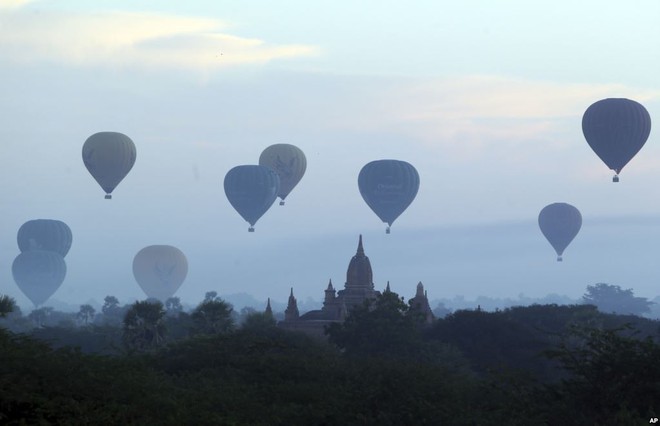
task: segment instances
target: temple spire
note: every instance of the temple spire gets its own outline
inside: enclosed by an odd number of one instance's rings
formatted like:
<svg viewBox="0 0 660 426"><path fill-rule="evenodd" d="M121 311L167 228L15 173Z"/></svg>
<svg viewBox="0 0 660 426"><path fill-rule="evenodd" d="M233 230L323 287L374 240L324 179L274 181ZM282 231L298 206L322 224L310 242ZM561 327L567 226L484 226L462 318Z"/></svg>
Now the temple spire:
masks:
<svg viewBox="0 0 660 426"><path fill-rule="evenodd" d="M327 289L325 290L324 307L334 304L336 297L336 292L332 284L332 282L330 279Z"/></svg>
<svg viewBox="0 0 660 426"><path fill-rule="evenodd" d="M416 292L416 296L419 297L426 297L425 294L424 288L422 282L420 281L417 285Z"/></svg>
<svg viewBox="0 0 660 426"><path fill-rule="evenodd" d="M373 275L369 259L365 254L363 244L362 236L360 233L357 251L351 260L347 272L347 278L345 288L357 288L357 287L369 289L373 289Z"/></svg>
<svg viewBox="0 0 660 426"><path fill-rule="evenodd" d="M265 315L272 317L273 315L272 309L271 307L270 298L268 298L267 303L267 305L265 311Z"/></svg>
<svg viewBox="0 0 660 426"><path fill-rule="evenodd" d="M293 288L291 288L290 296L289 297L287 307L285 311L285 321L297 320L299 317L299 311L297 305L297 301L293 294Z"/></svg>
<svg viewBox="0 0 660 426"><path fill-rule="evenodd" d="M427 324L432 324L435 318L428 301L428 297L427 292L424 287L421 281L417 285L416 292L415 296L409 301L410 308L409 312L413 312L419 314L423 318L423 322Z"/></svg>

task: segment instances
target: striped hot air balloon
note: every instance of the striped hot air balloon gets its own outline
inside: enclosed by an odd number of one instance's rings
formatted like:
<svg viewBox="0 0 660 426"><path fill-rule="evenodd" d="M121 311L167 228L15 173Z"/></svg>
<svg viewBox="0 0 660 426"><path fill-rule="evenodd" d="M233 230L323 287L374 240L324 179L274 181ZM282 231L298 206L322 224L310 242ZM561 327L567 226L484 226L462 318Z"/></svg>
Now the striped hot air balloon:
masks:
<svg viewBox="0 0 660 426"><path fill-rule="evenodd" d="M64 258L72 245L72 233L69 227L63 221L48 219L36 219L25 222L19 229L17 235L17 242L21 252L37 250L53 251L58 253Z"/></svg>
<svg viewBox="0 0 660 426"><path fill-rule="evenodd" d="M420 180L417 170L410 164L404 161L388 159L373 161L367 164L361 169L358 178L358 185L360 193L367 204L382 221L388 224L385 232L390 234L390 228L393 222L405 211L415 198L419 188Z"/></svg>
<svg viewBox="0 0 660 426"><path fill-rule="evenodd" d="M257 165L242 165L232 168L226 175L224 181L224 188L226 196L230 203L239 214L250 224L249 231L254 233L254 226L256 223L271 206L276 199L279 191L280 183L278 174L273 170L265 166Z"/></svg>
<svg viewBox="0 0 660 426"><path fill-rule="evenodd" d="M538 217L539 226L543 234L555 250L557 255L557 261L563 261L563 252L577 235L582 225L582 218L581 214L577 208L567 203L554 203L548 205L541 210Z"/></svg>
<svg viewBox="0 0 660 426"><path fill-rule="evenodd" d="M615 174L613 181L619 182L618 175L626 164L637 154L647 141L651 130L651 119L647 110L638 102L623 98L607 98L594 103L585 111L582 121L583 134L589 145L598 156Z"/></svg>
<svg viewBox="0 0 660 426"><path fill-rule="evenodd" d="M132 168L136 160L136 147L132 140L127 136L121 133L115 132L100 132L92 135L85 141L82 151L82 157L85 165L89 172L106 193L105 198L112 199L112 193L117 186L127 175Z"/></svg>
<svg viewBox="0 0 660 426"><path fill-rule="evenodd" d="M12 265L12 273L14 280L19 288L32 302L36 306L41 305L53 295L62 284L66 276L67 267L64 259L59 253L50 251L38 250L22 252L15 259Z"/></svg>

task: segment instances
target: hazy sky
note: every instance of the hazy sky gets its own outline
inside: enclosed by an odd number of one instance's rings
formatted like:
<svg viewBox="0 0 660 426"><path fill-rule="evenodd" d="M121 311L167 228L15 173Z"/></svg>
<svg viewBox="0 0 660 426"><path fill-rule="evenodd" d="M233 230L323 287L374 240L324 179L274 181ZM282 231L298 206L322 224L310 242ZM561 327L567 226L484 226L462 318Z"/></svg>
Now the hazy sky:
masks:
<svg viewBox="0 0 660 426"><path fill-rule="evenodd" d="M177 295L194 304L210 289L222 293L248 292L259 298L285 299L292 285L299 298L320 298L329 278L341 289L358 234L363 233L378 289L390 279L394 290L409 298L421 279L432 297L544 295L551 292L580 297L586 286L600 281L635 288L636 294L650 298L660 294L660 246L653 237L660 236L660 150L656 128L640 153L623 170L619 184L586 144L581 131L581 115L590 104L605 97L627 97L643 103L657 123L660 111L660 4L657 0L613 1L345 1L194 1L186 2L146 1L0 0L0 190L2 194L0 236L0 289L28 308L29 304L12 280L11 263L19 253L15 233L25 221L38 218L63 219L73 230L74 244L66 259L69 275L53 298L79 304L113 294L123 302L145 297L131 275L132 258L142 247L154 244L174 244L188 256L189 276ZM258 221L254 235L226 199L221 185L227 171L238 164L256 164L262 150L273 143L294 143L306 153L309 169L283 208L276 204ZM366 162L387 158L406 160L416 167L422 180L417 198L385 236L384 226L363 202L357 188L357 173ZM99 131L119 131L133 138L138 150L136 166L108 200L82 164L81 147L88 136ZM535 224L539 210L547 204L561 201L576 205L584 217L583 228L560 265Z"/></svg>

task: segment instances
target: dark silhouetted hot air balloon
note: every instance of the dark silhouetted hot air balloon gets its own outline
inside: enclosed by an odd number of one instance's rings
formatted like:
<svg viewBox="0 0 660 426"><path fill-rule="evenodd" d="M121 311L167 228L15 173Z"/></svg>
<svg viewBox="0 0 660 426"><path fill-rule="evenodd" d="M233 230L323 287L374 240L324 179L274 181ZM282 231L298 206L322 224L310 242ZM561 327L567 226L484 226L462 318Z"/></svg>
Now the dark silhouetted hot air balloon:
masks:
<svg viewBox="0 0 660 426"><path fill-rule="evenodd" d="M557 261L562 261L562 256L563 252L579 232L582 224L582 216L578 209L571 205L566 203L554 203L545 207L540 211L538 219L539 226L543 234L555 250L557 255Z"/></svg>
<svg viewBox="0 0 660 426"><path fill-rule="evenodd" d="M646 142L649 136L651 128L651 121L650 116L646 109L639 103L625 98L608 98L596 102L589 107L583 115L582 124L583 133L588 143L593 150L607 166L615 172L614 183L619 181L618 175L626 164L633 158Z"/></svg>
<svg viewBox="0 0 660 426"><path fill-rule="evenodd" d="M63 222L58 220L44 219L37 219L25 222L19 229L17 236L17 242L21 252L37 250L53 251L58 253L64 258L72 245L72 233L69 227Z"/></svg>
<svg viewBox="0 0 660 426"><path fill-rule="evenodd" d="M173 296L180 287L185 279L188 271L188 265L186 257L178 248L167 245L152 245L142 249L135 255L133 263L133 273L136 280L142 289L148 297L157 299L164 301Z"/></svg>
<svg viewBox="0 0 660 426"><path fill-rule="evenodd" d="M390 225L402 214L415 198L419 188L420 179L416 169L410 164L404 161L394 160L378 160L366 164L361 170L358 177L358 184L361 195L367 204L383 222L389 224L385 233L390 233Z"/></svg>
<svg viewBox="0 0 660 426"><path fill-rule="evenodd" d="M292 190L301 180L306 170L306 158L302 150L295 146L290 144L275 144L266 148L261 154L259 160L259 165L266 166L276 171L280 180L280 188L277 195L281 198L280 205L284 205L284 200Z"/></svg>
<svg viewBox="0 0 660 426"><path fill-rule="evenodd" d="M110 199L112 198L111 194L116 187L124 178L132 168L136 159L136 148L132 140L127 136L121 133L113 132L100 132L94 134L87 139L83 145L82 156L84 163L90 173L103 189L106 193L105 198Z"/></svg>
<svg viewBox="0 0 660 426"><path fill-rule="evenodd" d="M225 193L229 201L236 211L251 225L248 231L253 232L255 224L262 215L269 209L277 197L279 191L280 183L278 175L275 171L266 166L254 165L242 165L232 168L226 175L224 181L224 187Z"/></svg>
<svg viewBox="0 0 660 426"><path fill-rule="evenodd" d="M12 272L14 280L20 289L32 302L36 306L41 305L53 295L65 279L67 269L64 259L59 253L51 251L35 250L21 253L15 259L12 265Z"/></svg>

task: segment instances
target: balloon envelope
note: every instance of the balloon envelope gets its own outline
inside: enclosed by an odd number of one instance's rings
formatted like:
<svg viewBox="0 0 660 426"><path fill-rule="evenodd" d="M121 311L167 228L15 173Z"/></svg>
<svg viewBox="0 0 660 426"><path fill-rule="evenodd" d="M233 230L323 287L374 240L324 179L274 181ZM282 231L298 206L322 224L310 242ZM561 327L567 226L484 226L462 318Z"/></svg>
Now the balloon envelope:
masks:
<svg viewBox="0 0 660 426"><path fill-rule="evenodd" d="M607 166L618 174L623 168L637 153L645 143L649 136L651 128L651 120L648 112L640 103L624 98L609 98L595 102L585 111L582 121L582 127L584 136L591 148Z"/></svg>
<svg viewBox="0 0 660 426"><path fill-rule="evenodd" d="M265 166L271 168L278 174L280 181L280 188L277 195L281 198L282 202L279 204L284 204L284 200L292 190L301 180L306 170L306 158L302 150L295 146L290 144L275 144L266 148L261 154L259 160L259 165Z"/></svg>
<svg viewBox="0 0 660 426"><path fill-rule="evenodd" d="M83 145L82 154L83 160L86 167L90 173L103 189L106 193L106 198L111 198L111 194L116 187L131 170L136 160L136 148L132 140L127 136L121 133L115 132L100 132L94 134L87 139Z"/></svg>
<svg viewBox="0 0 660 426"><path fill-rule="evenodd" d="M68 252L72 243L72 233L69 227L63 222L58 220L44 219L38 219L25 222L19 229L17 235L17 242L21 252L37 250L53 251L59 253L63 258Z"/></svg>
<svg viewBox="0 0 660 426"><path fill-rule="evenodd" d="M188 270L188 265L186 257L178 248L167 245L152 245L142 249L135 255L133 263L133 273L136 280L142 289L148 297L154 298L164 301L173 296L182 284L186 277Z"/></svg>
<svg viewBox="0 0 660 426"><path fill-rule="evenodd" d="M225 193L230 203L239 214L252 226L256 223L261 216L269 209L277 197L280 185L279 177L275 171L265 166L255 165L242 165L232 168L226 175L224 181L224 187Z"/></svg>
<svg viewBox="0 0 660 426"><path fill-rule="evenodd" d="M571 205L566 203L553 203L543 208L539 214L538 220L539 226L543 234L555 250L558 257L556 260L561 261L563 252L568 246L578 233L582 224L582 216L578 209Z"/></svg>
<svg viewBox="0 0 660 426"><path fill-rule="evenodd" d="M36 250L23 252L16 257L12 265L12 273L14 280L20 289L32 302L36 306L40 305L50 298L61 285L65 278L66 274L66 264L63 257L59 253L48 251Z"/></svg>
<svg viewBox="0 0 660 426"><path fill-rule="evenodd" d="M381 220L390 226L406 209L412 203L418 191L420 181L418 173L412 165L404 161L390 160L373 161L365 165L361 170L358 177L358 184L361 195L367 204Z"/></svg>

